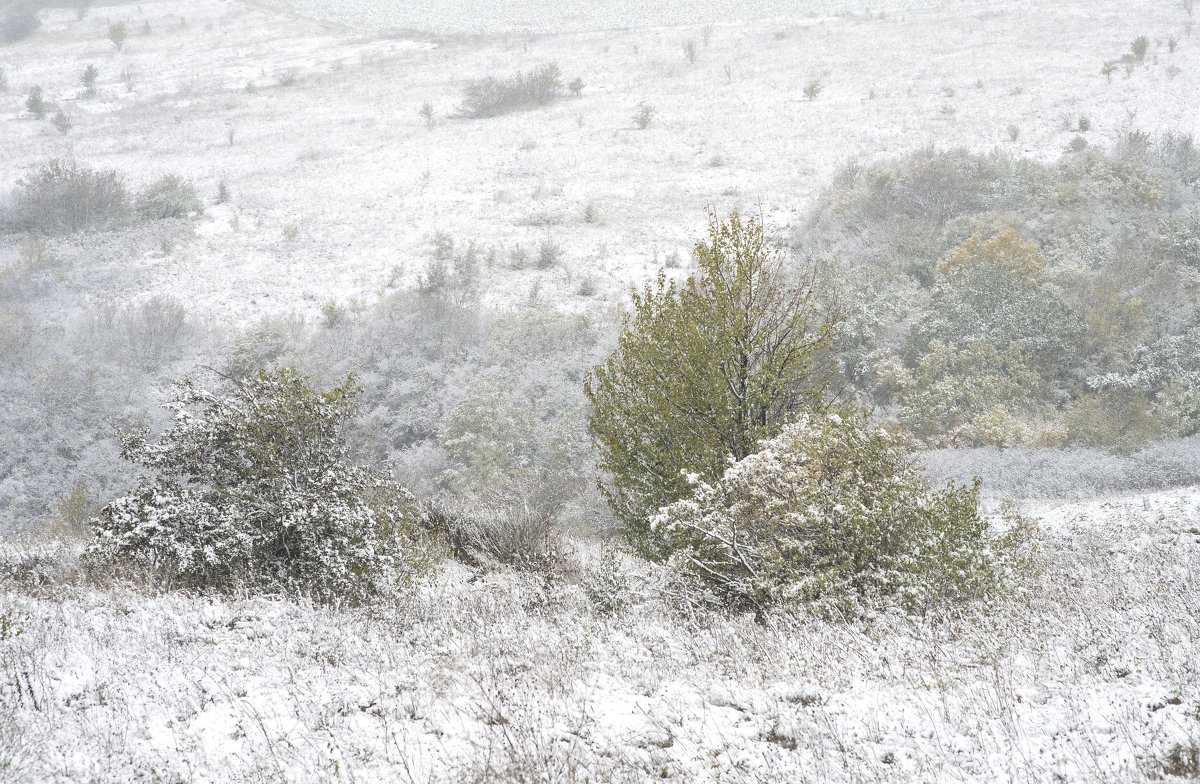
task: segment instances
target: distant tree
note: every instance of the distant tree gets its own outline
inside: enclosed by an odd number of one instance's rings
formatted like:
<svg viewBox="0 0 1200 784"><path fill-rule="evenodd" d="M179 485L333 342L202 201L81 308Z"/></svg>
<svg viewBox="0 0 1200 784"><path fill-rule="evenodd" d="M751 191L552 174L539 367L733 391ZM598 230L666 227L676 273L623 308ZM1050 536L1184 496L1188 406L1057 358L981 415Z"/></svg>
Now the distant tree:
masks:
<svg viewBox="0 0 1200 784"><path fill-rule="evenodd" d="M830 343L832 324L819 316L810 282L786 283L781 257L769 247L761 222L734 214L726 221L711 220L708 241L695 246L696 272L682 284L670 283L662 272L655 283L632 295L632 311L625 316L615 352L585 377L585 392L592 407L589 422L600 455L599 466L611 479L601 488L630 539L650 556L664 556L666 543L650 529L648 519L662 506L688 494L687 473L709 480L720 476L728 458L740 459L754 452L760 439L773 436L784 422L801 411L825 406L827 374L821 360Z"/></svg>
<svg viewBox="0 0 1200 784"><path fill-rule="evenodd" d="M1013 342L1020 342L1025 351L1042 358L1066 349L1080 327L1059 293L1050 284L1045 273L1046 261L1036 246L1009 230L987 239L978 231L950 253L937 267L937 282L927 313L913 330L913 339L919 347L936 340L964 347L983 341L1005 352Z"/></svg>
<svg viewBox="0 0 1200 784"><path fill-rule="evenodd" d="M45 101L42 88L38 85L35 85L30 88L25 101L25 109L38 119L44 119L48 108Z"/></svg>
<svg viewBox="0 0 1200 784"><path fill-rule="evenodd" d="M94 64L89 64L84 70L81 75L80 80L85 89L85 96L92 97L96 97L96 83L99 75L99 71Z"/></svg>
<svg viewBox="0 0 1200 784"><path fill-rule="evenodd" d="M128 30L127 25L123 20L109 24L107 34L109 39L118 51L122 51L125 44L128 38Z"/></svg>
<svg viewBox="0 0 1200 784"><path fill-rule="evenodd" d="M1144 60L1148 50L1149 40L1146 36L1139 36L1131 42L1131 52L1139 63Z"/></svg>
<svg viewBox="0 0 1200 784"><path fill-rule="evenodd" d="M806 99L811 102L823 91L824 87L823 81L819 78L814 78L807 83L803 89L803 93Z"/></svg>
<svg viewBox="0 0 1200 784"><path fill-rule="evenodd" d="M133 563L149 569L166 585L230 591L240 586L307 596L319 601L357 603L387 594L430 564L431 552L417 539L415 498L378 469L352 464L344 431L355 417L354 400L359 391L351 379L326 393L317 393L296 371L285 369L229 383L223 393L210 393L187 378L177 383L174 398L166 407L173 413L174 426L155 443L147 442L147 431L121 433L123 457L149 471L133 493L107 504L91 523L96 537L88 549L91 557Z"/></svg>
<svg viewBox="0 0 1200 784"><path fill-rule="evenodd" d="M17 3L8 10L0 20L0 39L7 43L13 43L18 42L30 36L40 27L41 23L37 10L32 3Z"/></svg>
<svg viewBox="0 0 1200 784"><path fill-rule="evenodd" d="M73 123L70 118L63 110L59 109L55 114L51 121L57 130L65 136L73 126Z"/></svg>

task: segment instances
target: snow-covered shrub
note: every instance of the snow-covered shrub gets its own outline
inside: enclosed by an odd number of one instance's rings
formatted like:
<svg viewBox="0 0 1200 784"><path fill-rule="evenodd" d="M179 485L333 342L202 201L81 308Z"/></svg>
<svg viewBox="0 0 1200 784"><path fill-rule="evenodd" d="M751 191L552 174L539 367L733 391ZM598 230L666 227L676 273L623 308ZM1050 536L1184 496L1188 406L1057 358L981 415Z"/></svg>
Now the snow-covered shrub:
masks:
<svg viewBox="0 0 1200 784"><path fill-rule="evenodd" d="M623 567L620 551L611 546L604 546L598 559L583 573L580 584L596 611L603 615L615 614L625 607L631 600L631 589L630 580Z"/></svg>
<svg viewBox="0 0 1200 784"><path fill-rule="evenodd" d="M44 118L49 108L45 99L43 90L40 85L33 85L28 91L24 105L26 111L39 120Z"/></svg>
<svg viewBox="0 0 1200 784"><path fill-rule="evenodd" d="M652 520L653 532L672 543L671 564L681 573L707 587L728 604L746 606L809 604L853 613L892 602L909 611L925 609L937 603L985 596L1001 585L1009 564L1009 547L1026 528L1018 524L1003 539L996 536L978 510L979 482L933 491L913 462L902 438L871 425L865 411L816 415L802 414L777 435L760 443L760 451L731 464L719 480L709 485L695 477L692 495L662 508Z"/></svg>
<svg viewBox="0 0 1200 784"><path fill-rule="evenodd" d="M112 228L125 222L130 214L129 200L122 176L111 170L93 170L71 159L53 159L19 181L16 204L17 222L21 228L40 234L59 234Z"/></svg>
<svg viewBox="0 0 1200 784"><path fill-rule="evenodd" d="M260 320L250 325L232 339L228 371L238 377L252 375L260 370L273 366L286 352L300 342L304 335L305 324L298 317L279 317L265 316Z"/></svg>
<svg viewBox="0 0 1200 784"><path fill-rule="evenodd" d="M203 208L195 187L191 181L178 175L171 174L163 176L144 189L137 198L136 209L141 217L151 220L160 220L170 218L185 218L195 213L201 212Z"/></svg>
<svg viewBox="0 0 1200 784"><path fill-rule="evenodd" d="M125 347L132 361L144 368L151 369L161 366L178 356L193 327L188 318L186 309L180 301L168 295L157 295L122 313L118 321L120 332L125 341Z"/></svg>
<svg viewBox="0 0 1200 784"><path fill-rule="evenodd" d="M229 383L225 394L213 394L186 378L177 383L173 400L165 406L173 414L174 426L155 443L146 441L147 431L122 433L122 456L149 471L132 493L107 504L91 523L96 536L88 549L90 557L144 567L165 585L227 591L243 585L251 589L305 595L319 601L360 602L389 593L429 565L432 551L417 540L415 498L378 469L352 464L343 430L355 416L353 379L321 395L308 387L307 380L289 368Z"/></svg>
<svg viewBox="0 0 1200 784"><path fill-rule="evenodd" d="M997 433L994 428L981 428L981 419L987 417L994 421L1002 413L1009 416L1026 409L1039 392L1041 382L1020 343L1013 343L1003 352L990 343L978 342L961 347L934 341L911 372L897 374L894 383L899 389L899 419L919 438L932 445L953 445L978 446L991 443L1001 445L1022 441Z"/></svg>
<svg viewBox="0 0 1200 784"><path fill-rule="evenodd" d="M459 560L472 565L486 567L501 564L537 574L548 584L556 580L566 565L568 549L558 522L558 516L565 502L579 492L570 478L543 472L539 474L523 474L502 485L495 486L466 500L433 505L425 510L424 523L445 537L451 553Z"/></svg>
<svg viewBox="0 0 1200 784"><path fill-rule="evenodd" d="M469 81L464 88L461 112L463 116L475 118L491 117L524 109L552 104L560 95L562 90L561 71L556 63L552 62L540 66L528 72L518 72L509 77L500 79L489 77Z"/></svg>
<svg viewBox="0 0 1200 784"><path fill-rule="evenodd" d="M585 377L585 393L592 407L588 422L599 452L599 465L612 479L602 490L629 540L648 557L661 558L670 553L663 538L649 534L647 519L662 507L690 493L682 473L694 472L707 482L718 479L730 454L738 460L754 452L760 440L771 436L796 412L824 407L829 374L823 364L833 325L818 311L811 278L785 278L781 256L770 247L761 222L733 214L724 222L712 216L708 241L695 246L696 272L681 283L669 282L663 273L641 292L632 292L632 311L624 317L616 351Z"/></svg>

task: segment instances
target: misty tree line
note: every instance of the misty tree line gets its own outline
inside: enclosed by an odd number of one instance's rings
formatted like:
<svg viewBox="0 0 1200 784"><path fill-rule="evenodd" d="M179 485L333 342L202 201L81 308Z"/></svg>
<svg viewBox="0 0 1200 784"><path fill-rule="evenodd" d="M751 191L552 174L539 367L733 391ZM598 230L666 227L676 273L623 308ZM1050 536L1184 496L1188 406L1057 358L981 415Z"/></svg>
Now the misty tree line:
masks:
<svg viewBox="0 0 1200 784"><path fill-rule="evenodd" d="M262 369L294 368L319 390L355 376L359 427L347 432L355 461L388 466L396 481L442 503L440 514L457 526L450 540L477 547L489 534L477 511L501 518L516 506L530 511L510 526L511 544L552 556L553 546L537 533L562 522L606 520L595 491L596 400L583 397L585 375L611 354L620 327L608 318L570 315L539 306L501 314L480 307L450 284L396 292L360 309L327 308L320 321L270 316L232 334L213 329L170 297L157 296L132 305L78 307L90 275L86 255L111 251L123 237L188 222L201 209L185 178L163 178L130 199L120 175L54 160L19 181L0 221L18 241L4 262L0 298L0 375L8 422L0 474L0 508L10 528L47 523L75 529L132 482L132 470L118 460L117 427L127 433L168 424L154 404L167 400L170 382L207 365L231 380L254 379ZM923 150L905 159L870 167L846 166L785 246L766 241L763 251L787 252L783 278L810 280L813 322L831 325L821 361L842 404L871 408L877 421L917 445L1099 445L1127 452L1163 436L1191 436L1197 429L1195 284L1200 258L1200 225L1195 207L1200 157L1187 136L1130 133L1111 155L1090 149L1070 152L1053 165L1004 156ZM678 487L638 513L641 520L690 491ZM779 431L771 428L749 436L748 445ZM162 211L150 207L163 202L185 207Z"/></svg>

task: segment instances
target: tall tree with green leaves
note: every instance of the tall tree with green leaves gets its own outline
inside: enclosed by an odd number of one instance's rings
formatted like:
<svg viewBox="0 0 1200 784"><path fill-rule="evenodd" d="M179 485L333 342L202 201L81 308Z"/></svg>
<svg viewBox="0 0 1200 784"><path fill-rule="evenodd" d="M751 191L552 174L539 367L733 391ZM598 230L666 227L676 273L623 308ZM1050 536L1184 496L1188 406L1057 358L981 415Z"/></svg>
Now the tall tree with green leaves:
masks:
<svg viewBox="0 0 1200 784"><path fill-rule="evenodd" d="M632 309L625 316L615 352L585 378L585 391L591 406L589 422L600 456L599 465L610 477L600 487L631 542L645 555L661 559L670 552L665 539L656 536L647 520L662 506L688 495L690 474L707 481L720 477L730 459L741 459L756 451L759 440L772 437L798 411L825 407L830 372L825 360L836 318L818 308L810 275L791 283L786 278L782 255L768 244L761 221L733 214L724 222L711 215L708 239L695 246L696 271L680 285L660 274L655 282L632 294Z"/></svg>

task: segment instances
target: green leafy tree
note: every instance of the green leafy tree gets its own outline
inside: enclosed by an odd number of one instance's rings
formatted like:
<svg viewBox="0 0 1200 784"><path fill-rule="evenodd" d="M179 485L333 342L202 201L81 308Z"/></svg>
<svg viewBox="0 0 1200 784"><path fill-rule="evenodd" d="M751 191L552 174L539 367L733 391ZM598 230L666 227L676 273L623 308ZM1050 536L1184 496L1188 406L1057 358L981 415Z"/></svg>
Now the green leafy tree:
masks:
<svg viewBox="0 0 1200 784"><path fill-rule="evenodd" d="M355 417L353 379L325 393L314 392L294 370L284 369L229 383L224 395L206 391L187 378L177 383L173 401L167 404L175 423L156 443L147 442L147 431L121 434L123 457L149 471L135 491L106 505L91 523L95 537L88 550L92 557L141 565L168 586L229 590L244 585L253 589L303 595L319 601L356 603L387 594L429 565L430 551L416 540L416 499L379 470L351 463L344 429Z"/></svg>
<svg viewBox="0 0 1200 784"><path fill-rule="evenodd" d="M632 543L652 558L666 555L665 542L654 536L646 521L660 507L688 494L687 473L711 480L720 476L729 458L741 459L755 451L759 440L774 435L785 421L800 411L825 405L828 371L823 359L830 344L832 321L821 318L809 278L794 284L785 282L781 256L769 247L760 222L734 214L726 221L711 220L708 240L695 246L696 272L679 285L661 273L655 283L632 295L632 310L625 317L615 353L585 377L585 391L591 406L589 422L599 453L599 465L611 478L601 488Z"/></svg>
<svg viewBox="0 0 1200 784"><path fill-rule="evenodd" d="M1062 294L1049 284L1045 271L1046 261L1035 246L1010 230L985 240L981 233L974 234L938 265L938 280L928 312L913 331L913 342L918 345L938 341L964 346L984 341L1003 351L1018 340L1030 354L1052 357L1055 363L1070 346L1080 327L1064 302Z"/></svg>

